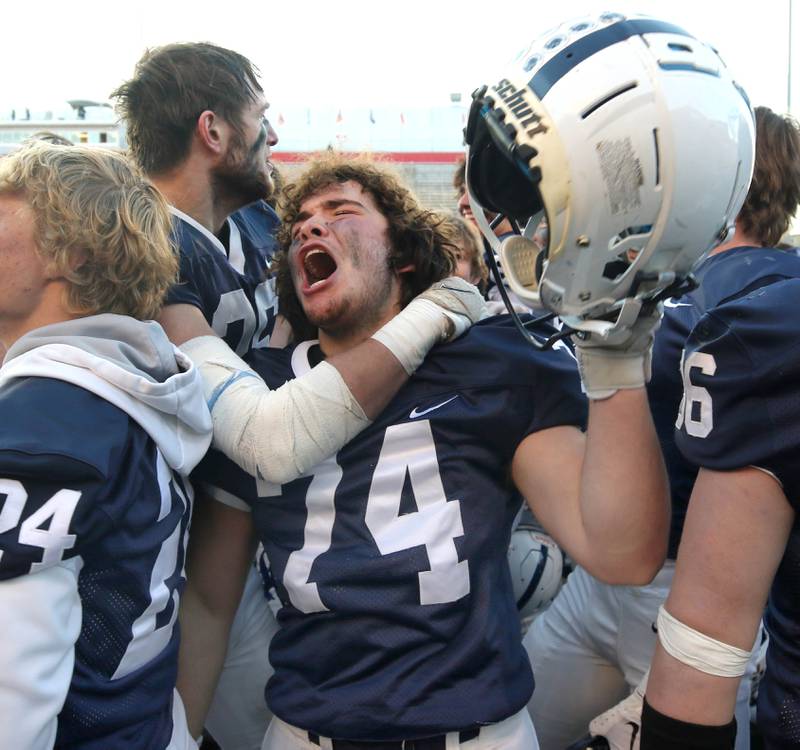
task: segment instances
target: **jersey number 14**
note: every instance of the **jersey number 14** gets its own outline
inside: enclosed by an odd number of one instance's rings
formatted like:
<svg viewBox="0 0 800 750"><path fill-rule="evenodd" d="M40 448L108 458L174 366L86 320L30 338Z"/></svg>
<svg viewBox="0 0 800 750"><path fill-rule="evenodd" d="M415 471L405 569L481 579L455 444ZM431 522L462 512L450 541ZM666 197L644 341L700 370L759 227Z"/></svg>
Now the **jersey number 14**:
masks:
<svg viewBox="0 0 800 750"><path fill-rule="evenodd" d="M418 572L420 604L424 605L454 602L468 594L470 590L468 561L459 561L454 539L464 534L459 501L446 499L439 470L434 441L429 421L424 420L391 426L386 430L380 455L374 472L366 505L365 522L380 553L386 555L424 545L431 569ZM342 476L342 470L333 457L317 466L306 496L307 517L303 547L290 553L284 573L283 582L293 605L304 613L328 611L320 597L317 584L309 580L314 560L330 548L335 515L335 493ZM416 512L400 514L401 498L406 475L410 478L417 508Z"/></svg>

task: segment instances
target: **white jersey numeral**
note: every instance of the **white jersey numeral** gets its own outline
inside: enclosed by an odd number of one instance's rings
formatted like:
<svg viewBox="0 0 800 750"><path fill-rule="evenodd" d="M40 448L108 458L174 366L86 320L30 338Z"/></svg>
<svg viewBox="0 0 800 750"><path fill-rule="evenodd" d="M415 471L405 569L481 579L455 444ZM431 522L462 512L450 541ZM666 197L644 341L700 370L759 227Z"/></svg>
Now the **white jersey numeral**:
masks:
<svg viewBox="0 0 800 750"><path fill-rule="evenodd" d="M213 316L211 326L216 333L224 338L230 325L236 322L242 322L242 333L240 339L235 348L235 352L241 356L246 353L255 330L256 322L255 313L249 302L245 293L242 289L236 289L222 294Z"/></svg>
<svg viewBox="0 0 800 750"><path fill-rule="evenodd" d="M178 615L179 594L176 583L183 572L183 547L180 521L178 521L172 533L162 544L151 572L149 588L150 600L148 605L132 624L132 638L112 678L119 679L138 669L154 658L166 647L172 636L173 627ZM158 522L171 512L173 501L173 488L186 513L190 507L191 497L184 495L179 484L173 480L172 473L160 452L157 455L157 472L161 495L161 505ZM169 616L159 627L157 620L170 606ZM176 582L171 585L167 582L171 579Z"/></svg>
<svg viewBox="0 0 800 750"><path fill-rule="evenodd" d="M459 501L446 499L429 421L422 420L389 427L386 431L367 500L365 522L381 554L385 555L425 545L431 570L418 572L421 605L455 602L470 592L468 561L459 561L454 539L464 534ZM331 457L317 467L306 496L307 517L302 548L291 553L284 571L283 582L292 603L300 611L308 613L326 611L316 583L310 581L312 566L316 559L330 548L335 517L335 494L342 477L342 468ZM418 508L415 512L400 515L401 498L407 476Z"/></svg>
<svg viewBox="0 0 800 750"><path fill-rule="evenodd" d="M713 407L711 395L706 388L695 385L691 382L691 370L697 368L705 375L712 376L716 373L716 362L712 355L701 352L694 352L681 363L684 393L679 407L676 428L680 429L682 425L691 437L704 438L708 436L713 429Z"/></svg>
<svg viewBox="0 0 800 750"><path fill-rule="evenodd" d="M19 535L19 543L40 547L44 550L41 562L31 564L31 572L60 562L63 558L64 551L73 547L76 539L75 535L68 533L69 525L82 493L72 490L62 489L50 498L21 524ZM47 528L42 528L49 521Z"/></svg>
<svg viewBox="0 0 800 750"><path fill-rule="evenodd" d="M306 498L307 518L304 530L304 542L303 547L290 553L284 572L284 583L292 603L299 610L306 613L327 611L327 607L322 603L316 583L309 581L312 566L317 557L329 549L335 517L334 496L342 475L342 470L336 461L334 456L319 464L307 491Z"/></svg>
<svg viewBox="0 0 800 750"><path fill-rule="evenodd" d="M268 347L278 312L278 300L275 288L275 280L272 278L259 284L255 291L255 302L258 313L259 322L251 343L252 349Z"/></svg>
<svg viewBox="0 0 800 750"><path fill-rule="evenodd" d="M380 456L374 474L367 502L366 523L381 553L385 555L421 545L425 546L431 570L419 572L420 603L424 605L456 601L470 592L468 561L459 561L454 539L464 535L459 500L447 500L442 483L430 422L425 420L390 426L386 431ZM401 496L407 476L418 508L416 512L400 515Z"/></svg>
<svg viewBox="0 0 800 750"><path fill-rule="evenodd" d="M0 510L0 534L5 533L19 525L25 503L27 499L27 493L21 483L17 480L1 478L0 481L0 495L5 495L5 499ZM3 553L0 549L0 561L2 558Z"/></svg>
<svg viewBox="0 0 800 750"><path fill-rule="evenodd" d="M19 526L18 541L22 544L38 547L43 550L42 561L32 563L31 572L61 562L65 550L74 546L76 536L69 533L69 525L82 493L72 490L62 489L49 498L45 503L19 525L28 495L22 484L18 480L8 479L0 479L0 495L6 495L0 515L0 534Z"/></svg>
<svg viewBox="0 0 800 750"><path fill-rule="evenodd" d="M240 288L222 294L213 316L211 326L220 337L225 337L231 324L242 322L242 332L234 351L242 357L252 348L266 347L269 342L269 335L263 335L270 323L274 324L277 302L273 280L268 280L258 285L254 294L257 310L253 309L244 291Z"/></svg>

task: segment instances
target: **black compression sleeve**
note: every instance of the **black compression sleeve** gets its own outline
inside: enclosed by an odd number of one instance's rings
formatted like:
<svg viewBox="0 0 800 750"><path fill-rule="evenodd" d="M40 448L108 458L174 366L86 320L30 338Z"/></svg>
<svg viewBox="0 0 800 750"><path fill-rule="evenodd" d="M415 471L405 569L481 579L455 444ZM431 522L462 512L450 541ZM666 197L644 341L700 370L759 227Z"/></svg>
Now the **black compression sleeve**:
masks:
<svg viewBox="0 0 800 750"><path fill-rule="evenodd" d="M736 723L735 718L728 724L720 726L703 725L684 722L665 715L652 708L645 698L642 712L641 739L640 750L730 750L734 748L736 733Z"/></svg>

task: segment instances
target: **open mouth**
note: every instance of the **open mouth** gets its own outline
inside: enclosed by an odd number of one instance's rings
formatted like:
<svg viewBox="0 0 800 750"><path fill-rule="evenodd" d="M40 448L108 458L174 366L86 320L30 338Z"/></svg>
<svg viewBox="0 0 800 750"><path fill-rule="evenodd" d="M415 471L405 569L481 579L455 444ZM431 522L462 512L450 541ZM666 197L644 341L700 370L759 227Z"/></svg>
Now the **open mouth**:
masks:
<svg viewBox="0 0 800 750"><path fill-rule="evenodd" d="M303 267L306 275L308 286L312 287L326 280L336 271L337 267L336 263L332 257L323 249L313 248L303 257Z"/></svg>

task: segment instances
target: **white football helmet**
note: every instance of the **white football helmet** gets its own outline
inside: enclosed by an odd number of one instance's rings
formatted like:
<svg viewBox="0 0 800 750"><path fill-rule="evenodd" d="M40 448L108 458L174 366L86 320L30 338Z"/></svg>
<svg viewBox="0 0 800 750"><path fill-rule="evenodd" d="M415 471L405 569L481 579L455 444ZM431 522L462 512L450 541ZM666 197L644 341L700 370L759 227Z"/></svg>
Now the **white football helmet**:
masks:
<svg viewBox="0 0 800 750"><path fill-rule="evenodd" d="M561 586L564 561L562 551L550 536L533 528L521 524L512 534L508 550L508 560L518 612L523 622L531 618L554 599Z"/></svg>
<svg viewBox="0 0 800 750"><path fill-rule="evenodd" d="M509 285L520 298L545 305L575 329L604 331L635 320L643 301L652 299L688 275L699 259L725 237L746 197L754 160L754 122L750 103L714 49L679 28L656 19L607 13L563 24L530 44L507 77L475 92L465 137L468 146L467 181L474 213L488 242L500 253ZM521 235L498 241L485 218L484 208L527 226ZM542 216L546 216L550 240L542 252L530 239ZM602 316L611 322L591 321Z"/></svg>

